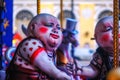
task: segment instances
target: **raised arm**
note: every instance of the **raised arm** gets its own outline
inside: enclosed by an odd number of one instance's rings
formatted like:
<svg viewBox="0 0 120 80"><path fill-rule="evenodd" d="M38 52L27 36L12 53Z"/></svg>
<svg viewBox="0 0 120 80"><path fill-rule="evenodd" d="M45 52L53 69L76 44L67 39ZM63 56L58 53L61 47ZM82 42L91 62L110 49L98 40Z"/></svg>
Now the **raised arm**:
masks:
<svg viewBox="0 0 120 80"><path fill-rule="evenodd" d="M33 63L35 64L33 65L35 65L40 69L51 77L55 78L59 80L70 80L71 79L70 76L68 76L65 72L61 71L58 69L57 69L52 60L51 58L50 60L46 52L44 51L43 51L39 54L38 55L35 59Z"/></svg>

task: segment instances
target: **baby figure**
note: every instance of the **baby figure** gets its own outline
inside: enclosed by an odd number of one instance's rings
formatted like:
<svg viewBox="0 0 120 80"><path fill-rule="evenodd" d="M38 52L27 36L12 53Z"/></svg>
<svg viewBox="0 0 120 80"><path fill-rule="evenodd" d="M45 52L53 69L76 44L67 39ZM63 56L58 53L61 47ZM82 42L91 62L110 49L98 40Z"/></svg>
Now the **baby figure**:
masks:
<svg viewBox="0 0 120 80"><path fill-rule="evenodd" d="M113 27L114 29L113 22L113 18L112 16L108 16L106 17L105 17L99 20L97 23L95 28L95 32L94 36L96 41L98 45L98 49L97 47L95 54L94 52L93 59L89 62L91 63L87 66L78 67L77 70L76 74L84 76L90 79L91 80L106 80L106 76L109 71L113 68L113 56L114 52L113 47ZM119 28L119 32L118 37L120 34L120 30ZM120 20L119 22L119 27L120 25ZM119 40L119 44L120 44L120 38ZM119 50L120 50L120 46L119 45Z"/></svg>
<svg viewBox="0 0 120 80"><path fill-rule="evenodd" d="M6 80L71 80L71 77L64 72L60 70L56 67L56 53L55 55L56 50L61 43L63 35L62 34L60 26L59 21L57 18L52 15L46 13L42 13L40 14L35 16L30 22L27 29L27 37L19 43L19 44L16 50L13 58L8 67L6 71L7 73Z"/></svg>

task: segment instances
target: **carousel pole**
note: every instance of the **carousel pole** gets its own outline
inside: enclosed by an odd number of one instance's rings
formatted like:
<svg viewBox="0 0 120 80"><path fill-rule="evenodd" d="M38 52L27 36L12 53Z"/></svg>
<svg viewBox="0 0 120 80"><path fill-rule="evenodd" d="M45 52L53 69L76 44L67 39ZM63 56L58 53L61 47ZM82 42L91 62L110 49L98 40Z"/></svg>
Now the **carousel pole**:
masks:
<svg viewBox="0 0 120 80"><path fill-rule="evenodd" d="M63 0L60 0L60 9L61 11L60 16L60 20L61 26L63 29Z"/></svg>
<svg viewBox="0 0 120 80"><path fill-rule="evenodd" d="M113 0L114 7L113 14L114 18L113 21L114 25L113 23L114 28L113 29L113 33L114 45L113 44L114 50L114 68L117 68L119 65L119 53L118 49L119 51L118 46L119 46L118 41L118 26L119 22L118 24L119 20L119 0Z"/></svg>
<svg viewBox="0 0 120 80"><path fill-rule="evenodd" d="M40 1L41 0L37 0L37 14L40 14L40 3L41 5Z"/></svg>

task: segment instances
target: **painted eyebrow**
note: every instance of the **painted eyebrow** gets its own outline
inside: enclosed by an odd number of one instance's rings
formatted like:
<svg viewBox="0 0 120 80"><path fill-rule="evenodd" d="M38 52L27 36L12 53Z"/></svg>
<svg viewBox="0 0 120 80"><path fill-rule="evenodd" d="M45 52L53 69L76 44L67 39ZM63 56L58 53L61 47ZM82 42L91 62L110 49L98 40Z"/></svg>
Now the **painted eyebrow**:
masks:
<svg viewBox="0 0 120 80"><path fill-rule="evenodd" d="M43 25L50 26L52 25L53 27L54 23L46 23Z"/></svg>
<svg viewBox="0 0 120 80"><path fill-rule="evenodd" d="M48 23L53 26L55 24L53 23Z"/></svg>

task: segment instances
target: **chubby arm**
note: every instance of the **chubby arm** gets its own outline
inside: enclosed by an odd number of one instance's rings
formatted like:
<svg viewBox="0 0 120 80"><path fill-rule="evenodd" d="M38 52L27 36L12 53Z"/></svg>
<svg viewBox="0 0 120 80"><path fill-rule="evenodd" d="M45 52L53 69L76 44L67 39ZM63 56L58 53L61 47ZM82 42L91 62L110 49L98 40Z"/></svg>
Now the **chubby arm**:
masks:
<svg viewBox="0 0 120 80"><path fill-rule="evenodd" d="M56 68L56 67L52 61L53 60L49 59L47 54L44 50L38 54L35 59L33 63L35 64L33 65L35 65L39 68L44 72L48 74L50 76L54 78L56 78L62 80L70 80L71 79L70 76L69 76L64 72L63 72Z"/></svg>
<svg viewBox="0 0 120 80"><path fill-rule="evenodd" d="M63 72L56 68L56 67L53 62L48 56L43 45L42 46L42 42L36 39L32 38L27 38L29 39L24 40L22 44L21 42L20 50L21 54L24 58L32 63L32 65L38 68L50 76L54 78L57 78L57 80L70 80L71 79L70 76L69 76L64 72Z"/></svg>
<svg viewBox="0 0 120 80"><path fill-rule="evenodd" d="M89 78L93 78L97 76L98 72L97 68L96 68L90 64L91 65L86 66L82 66L78 65L80 66L73 64L75 63L69 64L69 63L65 66L67 66L67 71L71 71L73 75L78 76L84 76Z"/></svg>
<svg viewBox="0 0 120 80"><path fill-rule="evenodd" d="M94 53L93 58L88 66L81 66L83 67L79 66L77 70L77 75L81 75L85 76L89 78L92 78L97 77L100 72L100 70L102 66L102 60L99 54L98 53Z"/></svg>
<svg viewBox="0 0 120 80"><path fill-rule="evenodd" d="M98 72L98 70L97 69L92 67L93 66L88 65L90 66L82 66L79 71L79 68L77 71L77 75L80 75L85 76L91 78L93 78L97 76Z"/></svg>

